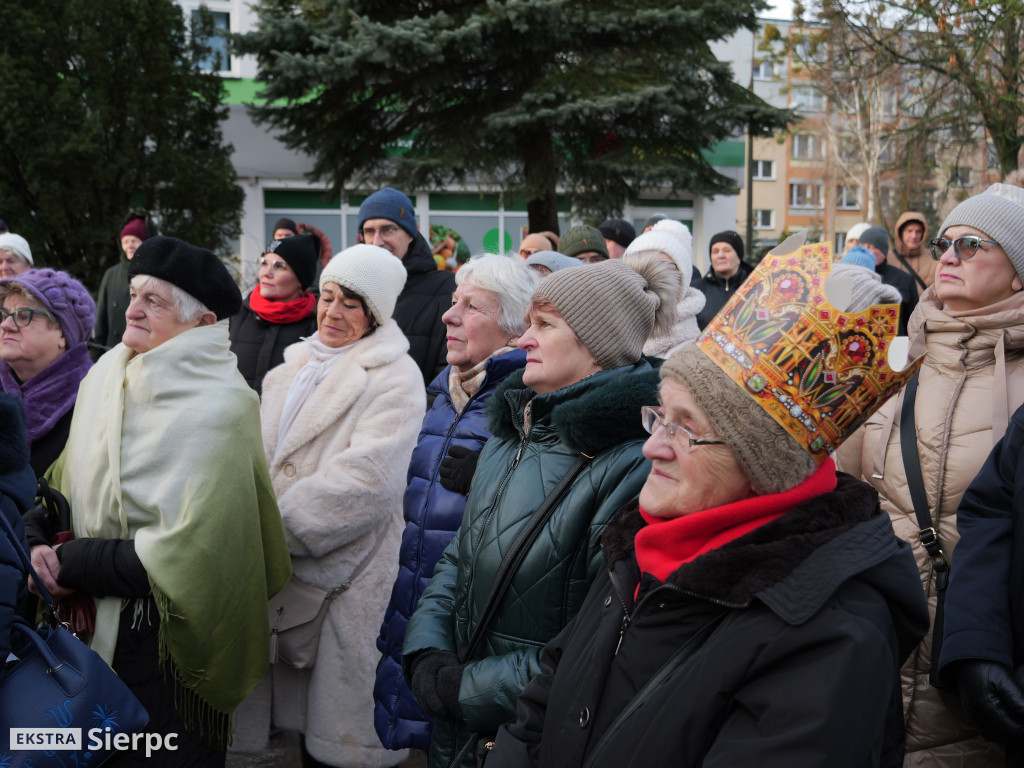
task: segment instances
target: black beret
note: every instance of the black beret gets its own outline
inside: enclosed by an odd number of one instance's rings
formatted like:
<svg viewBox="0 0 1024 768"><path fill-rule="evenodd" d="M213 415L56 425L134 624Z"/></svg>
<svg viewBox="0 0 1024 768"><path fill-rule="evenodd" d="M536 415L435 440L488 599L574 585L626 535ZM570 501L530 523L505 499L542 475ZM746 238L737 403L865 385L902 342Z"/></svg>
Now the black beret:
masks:
<svg viewBox="0 0 1024 768"><path fill-rule="evenodd" d="M218 320L234 316L240 309L242 300L240 291L224 264L211 252L175 238L161 236L147 239L137 250L128 267L129 280L138 275L147 275L159 278L180 288L201 302L210 310L215 313Z"/></svg>

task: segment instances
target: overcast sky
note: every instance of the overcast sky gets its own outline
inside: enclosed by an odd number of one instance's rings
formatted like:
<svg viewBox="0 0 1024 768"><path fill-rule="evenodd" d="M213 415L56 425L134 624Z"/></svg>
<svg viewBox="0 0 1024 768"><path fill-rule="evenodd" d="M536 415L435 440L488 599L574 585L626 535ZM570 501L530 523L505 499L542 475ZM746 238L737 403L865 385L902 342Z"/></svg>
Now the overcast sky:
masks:
<svg viewBox="0 0 1024 768"><path fill-rule="evenodd" d="M773 0L774 11L769 11L767 15L770 17L776 18L791 19L792 7L793 3L789 0Z"/></svg>

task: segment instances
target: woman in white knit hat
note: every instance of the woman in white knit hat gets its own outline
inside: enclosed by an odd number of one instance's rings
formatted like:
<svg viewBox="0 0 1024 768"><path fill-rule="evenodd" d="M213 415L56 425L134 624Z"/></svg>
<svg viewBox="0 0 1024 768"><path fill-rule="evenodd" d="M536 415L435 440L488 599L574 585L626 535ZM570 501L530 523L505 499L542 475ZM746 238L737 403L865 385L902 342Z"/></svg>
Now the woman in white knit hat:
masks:
<svg viewBox="0 0 1024 768"><path fill-rule="evenodd" d="M700 332L695 316L704 308L706 300L702 292L691 286L692 268L692 237L688 228L680 222L668 218L657 222L652 229L637 237L626 249L623 258L629 261L652 253L661 260L672 265L679 275L679 284L676 296L676 322L663 333L653 334L644 345L643 354L666 358L685 344L695 340Z"/></svg>
<svg viewBox="0 0 1024 768"><path fill-rule="evenodd" d="M559 270L538 283L528 311L528 327L517 342L526 355L525 369L509 376L487 403L491 437L480 455L460 529L439 562L406 631L402 663L422 710L435 718L429 753L429 768L473 765L476 739L494 731L514 714L515 701L531 675L539 670L540 649L574 616L600 563L599 533L618 507L636 497L649 467L641 452L644 434L635 415L656 394L657 370L641 351L653 327L671 323L676 282L669 267L652 256L631 265L619 259ZM521 565L502 567L503 560L532 514L564 478L570 484L531 544L524 546ZM501 600L488 597L499 572L507 573L509 588ZM479 624L483 635L473 649L469 640ZM482 618L488 602L496 606L490 621Z"/></svg>
<svg viewBox="0 0 1024 768"><path fill-rule="evenodd" d="M266 374L261 412L265 448L272 480L287 533L295 580L328 591L350 583L350 587L330 601L312 668L296 669L281 660L271 666L272 721L277 727L301 731L304 737L303 765L374 766L395 763L395 753L384 750L374 730L371 692L379 656L374 641L397 571L399 545L403 527L402 500L408 465L426 405L421 373L408 353L409 343L391 316L407 277L402 262L377 245L359 244L337 254L321 272L316 334L286 349L284 363Z"/></svg>

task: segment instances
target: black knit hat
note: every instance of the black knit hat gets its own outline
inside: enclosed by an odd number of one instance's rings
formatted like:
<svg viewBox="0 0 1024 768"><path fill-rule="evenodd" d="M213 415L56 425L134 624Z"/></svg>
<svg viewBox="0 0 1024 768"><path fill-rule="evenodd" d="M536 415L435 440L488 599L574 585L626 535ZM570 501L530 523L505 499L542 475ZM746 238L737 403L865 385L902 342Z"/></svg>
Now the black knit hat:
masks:
<svg viewBox="0 0 1024 768"><path fill-rule="evenodd" d="M632 241L636 238L636 231L632 224L622 219L608 219L599 226L598 229L606 240L610 240L623 247L628 247Z"/></svg>
<svg viewBox="0 0 1024 768"><path fill-rule="evenodd" d="M730 245L735 250L741 262L744 257L744 247L743 240L737 232L729 230L717 233L711 239L709 243L709 251L712 246L719 242L724 242Z"/></svg>
<svg viewBox="0 0 1024 768"><path fill-rule="evenodd" d="M275 232L279 229L285 229L298 235L298 227L294 220L283 217L277 220L274 225L271 234Z"/></svg>
<svg viewBox="0 0 1024 768"><path fill-rule="evenodd" d="M300 282L304 291L311 285L315 277L317 260L320 252L321 244L317 236L311 235L298 235L279 240L272 241L267 247L265 253L273 253L281 257L291 268Z"/></svg>
<svg viewBox="0 0 1024 768"><path fill-rule="evenodd" d="M203 304L216 315L218 320L234 316L241 307L241 294L225 265L211 252L172 237L154 237L145 241L137 250L128 267L129 280L138 275L148 275L162 279L180 288Z"/></svg>

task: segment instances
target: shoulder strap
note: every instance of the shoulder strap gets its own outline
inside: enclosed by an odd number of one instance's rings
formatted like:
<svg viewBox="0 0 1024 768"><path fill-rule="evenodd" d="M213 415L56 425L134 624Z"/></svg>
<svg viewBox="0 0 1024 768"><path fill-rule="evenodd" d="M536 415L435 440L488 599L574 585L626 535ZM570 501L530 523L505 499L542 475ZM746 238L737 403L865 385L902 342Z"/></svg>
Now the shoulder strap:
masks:
<svg viewBox="0 0 1024 768"><path fill-rule="evenodd" d="M459 653L462 664L470 659L517 571L530 548L544 526L579 474L592 458L581 453L553 489L533 513L514 540L499 564L492 584L469 642Z"/></svg>
<svg viewBox="0 0 1024 768"><path fill-rule="evenodd" d="M52 597L37 574L31 563L30 556L15 533L5 514L0 511L0 525L11 542L27 574L31 575L48 607L48 612L50 616L56 617L56 605Z"/></svg>
<svg viewBox="0 0 1024 768"><path fill-rule="evenodd" d="M915 374L906 386L900 421L900 443L906 478L919 528L919 539L931 558L936 572L936 589L943 592L948 584L949 570L929 509L920 462L915 423L915 403L920 374Z"/></svg>
<svg viewBox="0 0 1024 768"><path fill-rule="evenodd" d="M904 256L900 253L898 249L894 249L893 252L909 274L914 278L922 291L927 289L928 286L917 272L909 263Z"/></svg>

